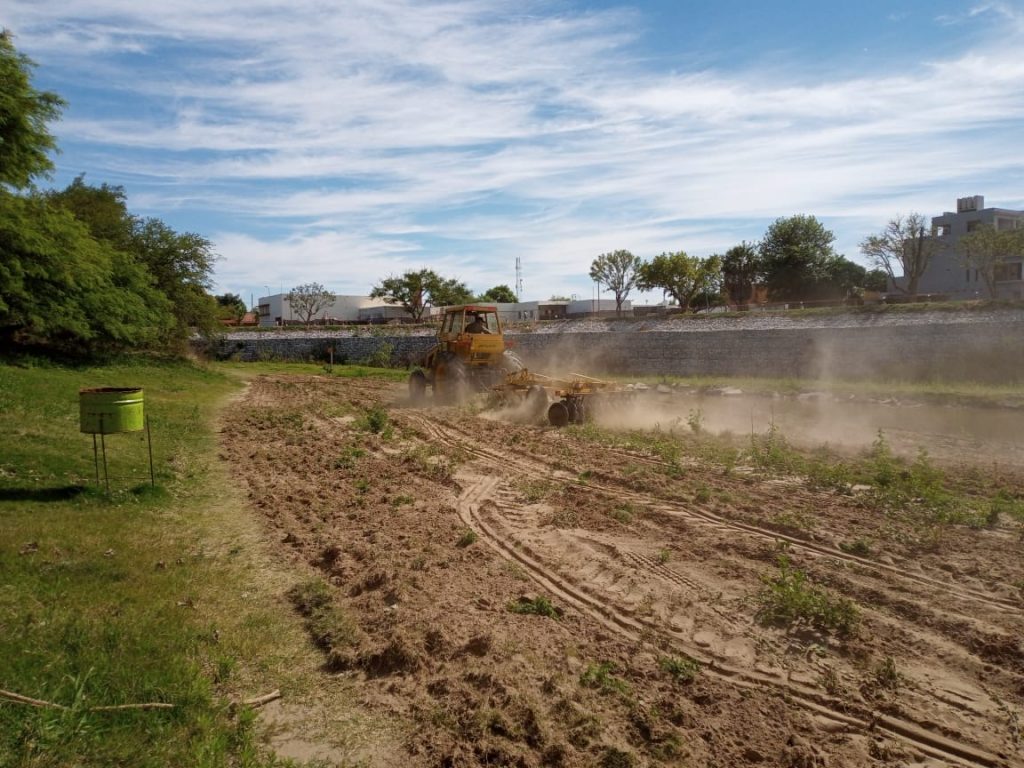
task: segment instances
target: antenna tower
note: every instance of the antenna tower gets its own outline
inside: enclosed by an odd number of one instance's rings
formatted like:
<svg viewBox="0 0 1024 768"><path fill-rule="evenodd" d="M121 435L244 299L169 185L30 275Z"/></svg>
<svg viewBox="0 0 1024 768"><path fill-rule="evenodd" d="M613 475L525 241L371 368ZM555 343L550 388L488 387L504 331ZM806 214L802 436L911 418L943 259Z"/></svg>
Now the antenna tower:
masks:
<svg viewBox="0 0 1024 768"><path fill-rule="evenodd" d="M522 272L521 257L517 256L515 270L516 268L516 295L517 301L521 301L523 291Z"/></svg>

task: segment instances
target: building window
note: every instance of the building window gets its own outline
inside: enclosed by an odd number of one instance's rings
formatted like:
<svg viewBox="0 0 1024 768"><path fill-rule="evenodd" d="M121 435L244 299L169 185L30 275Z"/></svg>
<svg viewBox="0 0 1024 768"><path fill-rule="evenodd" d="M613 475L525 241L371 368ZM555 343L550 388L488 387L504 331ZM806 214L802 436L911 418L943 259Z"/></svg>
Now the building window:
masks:
<svg viewBox="0 0 1024 768"><path fill-rule="evenodd" d="M966 269L965 272L965 282L969 283L970 281L970 269Z"/></svg>
<svg viewBox="0 0 1024 768"><path fill-rule="evenodd" d="M270 304L259 304L259 315L262 317L268 317L270 314Z"/></svg>
<svg viewBox="0 0 1024 768"><path fill-rule="evenodd" d="M936 235L940 237L948 236L951 231L951 225L945 224L941 224L936 226Z"/></svg>

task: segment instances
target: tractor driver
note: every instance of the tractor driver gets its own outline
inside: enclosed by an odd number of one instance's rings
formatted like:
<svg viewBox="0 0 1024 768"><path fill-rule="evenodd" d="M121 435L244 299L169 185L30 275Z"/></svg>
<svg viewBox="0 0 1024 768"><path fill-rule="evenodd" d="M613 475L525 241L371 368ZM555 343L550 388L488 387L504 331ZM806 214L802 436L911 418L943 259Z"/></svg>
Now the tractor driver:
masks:
<svg viewBox="0 0 1024 768"><path fill-rule="evenodd" d="M485 320L482 314L478 313L474 315L474 320L468 324L465 329L466 333L476 334L480 333L489 334L490 332L487 327Z"/></svg>

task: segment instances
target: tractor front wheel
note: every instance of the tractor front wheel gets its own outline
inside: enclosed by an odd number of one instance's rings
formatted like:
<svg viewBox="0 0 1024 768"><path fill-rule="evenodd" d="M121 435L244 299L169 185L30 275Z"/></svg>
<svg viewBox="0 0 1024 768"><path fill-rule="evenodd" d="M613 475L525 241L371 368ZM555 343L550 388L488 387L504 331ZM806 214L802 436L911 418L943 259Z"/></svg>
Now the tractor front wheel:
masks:
<svg viewBox="0 0 1024 768"><path fill-rule="evenodd" d="M570 414L569 410L564 402L559 401L552 404L548 410L548 420L551 425L557 427L564 427L568 425L570 421Z"/></svg>
<svg viewBox="0 0 1024 768"><path fill-rule="evenodd" d="M426 374L421 370L416 370L411 373L408 383L410 400L413 405L422 405L426 399L426 392L428 384Z"/></svg>

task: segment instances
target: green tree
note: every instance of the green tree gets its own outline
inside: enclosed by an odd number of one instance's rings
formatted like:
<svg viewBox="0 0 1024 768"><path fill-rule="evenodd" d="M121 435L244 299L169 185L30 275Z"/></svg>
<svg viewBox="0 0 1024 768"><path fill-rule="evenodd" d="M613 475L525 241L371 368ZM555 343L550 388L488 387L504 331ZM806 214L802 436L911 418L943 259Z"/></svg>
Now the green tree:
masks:
<svg viewBox="0 0 1024 768"><path fill-rule="evenodd" d="M67 353L86 354L155 345L166 337L174 322L169 300L153 286L147 271L128 254L92 237L87 227L68 212L39 195L19 196L0 191L0 336L5 344L49 347Z"/></svg>
<svg viewBox="0 0 1024 768"><path fill-rule="evenodd" d="M99 188L85 184L83 173L76 178L65 190L48 192L47 196L50 200L73 213L78 219L88 226L93 238L107 241L120 250L131 251L134 231L139 219L128 212L126 194L123 187L102 184Z"/></svg>
<svg viewBox="0 0 1024 768"><path fill-rule="evenodd" d="M720 256L716 255L703 259L680 252L665 252L649 261L642 263L638 271L637 287L644 291L658 289L671 296L685 312L689 309L695 296L705 291L714 291L721 278L722 261Z"/></svg>
<svg viewBox="0 0 1024 768"><path fill-rule="evenodd" d="M36 176L47 173L53 166L49 154L56 149L56 142L46 124L58 118L65 103L57 94L37 90L32 86L31 73L34 64L30 59L16 51L8 31L3 29L0 33L0 183L16 188L23 188L29 185Z"/></svg>
<svg viewBox="0 0 1024 768"><path fill-rule="evenodd" d="M219 318L226 320L234 320L240 322L246 313L247 309L245 302L239 295L230 293L214 296L217 305Z"/></svg>
<svg viewBox="0 0 1024 768"><path fill-rule="evenodd" d="M614 293L616 304L616 313L620 316L623 303L637 283L638 273L641 263L640 259L627 250L618 250L601 254L592 262L589 273L591 279L608 287Z"/></svg>
<svg viewBox="0 0 1024 768"><path fill-rule="evenodd" d="M193 328L205 333L213 332L219 327L216 302L208 292L212 285L212 270L216 257L209 239L194 233L178 233L158 218L139 219L133 228L129 249L136 260L147 268L155 285L170 300L176 321L173 336L178 339L185 339Z"/></svg>
<svg viewBox="0 0 1024 768"><path fill-rule="evenodd" d="M516 303L518 299L516 295L506 283L492 287L478 297L478 300L485 302L504 303Z"/></svg>
<svg viewBox="0 0 1024 768"><path fill-rule="evenodd" d="M473 295L464 284L453 278L443 278L432 270L422 269L414 271L408 271L399 276L389 276L373 287L370 293L371 298L381 298L389 302L401 305L414 322L420 322L423 316L431 306L446 306L470 303Z"/></svg>
<svg viewBox="0 0 1024 768"><path fill-rule="evenodd" d="M830 279L830 269L834 269L835 254L832 247L835 237L833 233L825 228L814 216L796 215L791 217L777 219L768 229L759 246L759 253L770 298L774 300L808 300L820 294L822 284Z"/></svg>
<svg viewBox="0 0 1024 768"><path fill-rule="evenodd" d="M332 305L336 298L335 294L328 290L321 284L315 282L297 286L291 289L287 296L291 308L303 322L307 326L322 311Z"/></svg>
<svg viewBox="0 0 1024 768"><path fill-rule="evenodd" d="M722 258L723 288L728 297L730 302L736 305L742 310L748 309L753 293L753 285L761 278L762 266L756 245L745 241L729 249Z"/></svg>
<svg viewBox="0 0 1024 768"><path fill-rule="evenodd" d="M986 224L960 238L957 246L961 262L966 267L976 269L983 280L991 298L997 298L997 283L1000 277L1001 268L1011 259L1018 259L1024 256L1024 229L997 230L992 226Z"/></svg>
<svg viewBox="0 0 1024 768"><path fill-rule="evenodd" d="M879 293L884 293L888 288L888 275L883 269L873 269L866 272L864 288L868 291Z"/></svg>
<svg viewBox="0 0 1024 768"><path fill-rule="evenodd" d="M861 251L871 265L884 271L895 289L909 296L917 296L919 279L927 269L940 244L937 238L931 236L926 226L925 216L913 212L905 218L899 215L890 220L879 234L867 237L860 244ZM903 279L900 283L896 281L897 268Z"/></svg>

